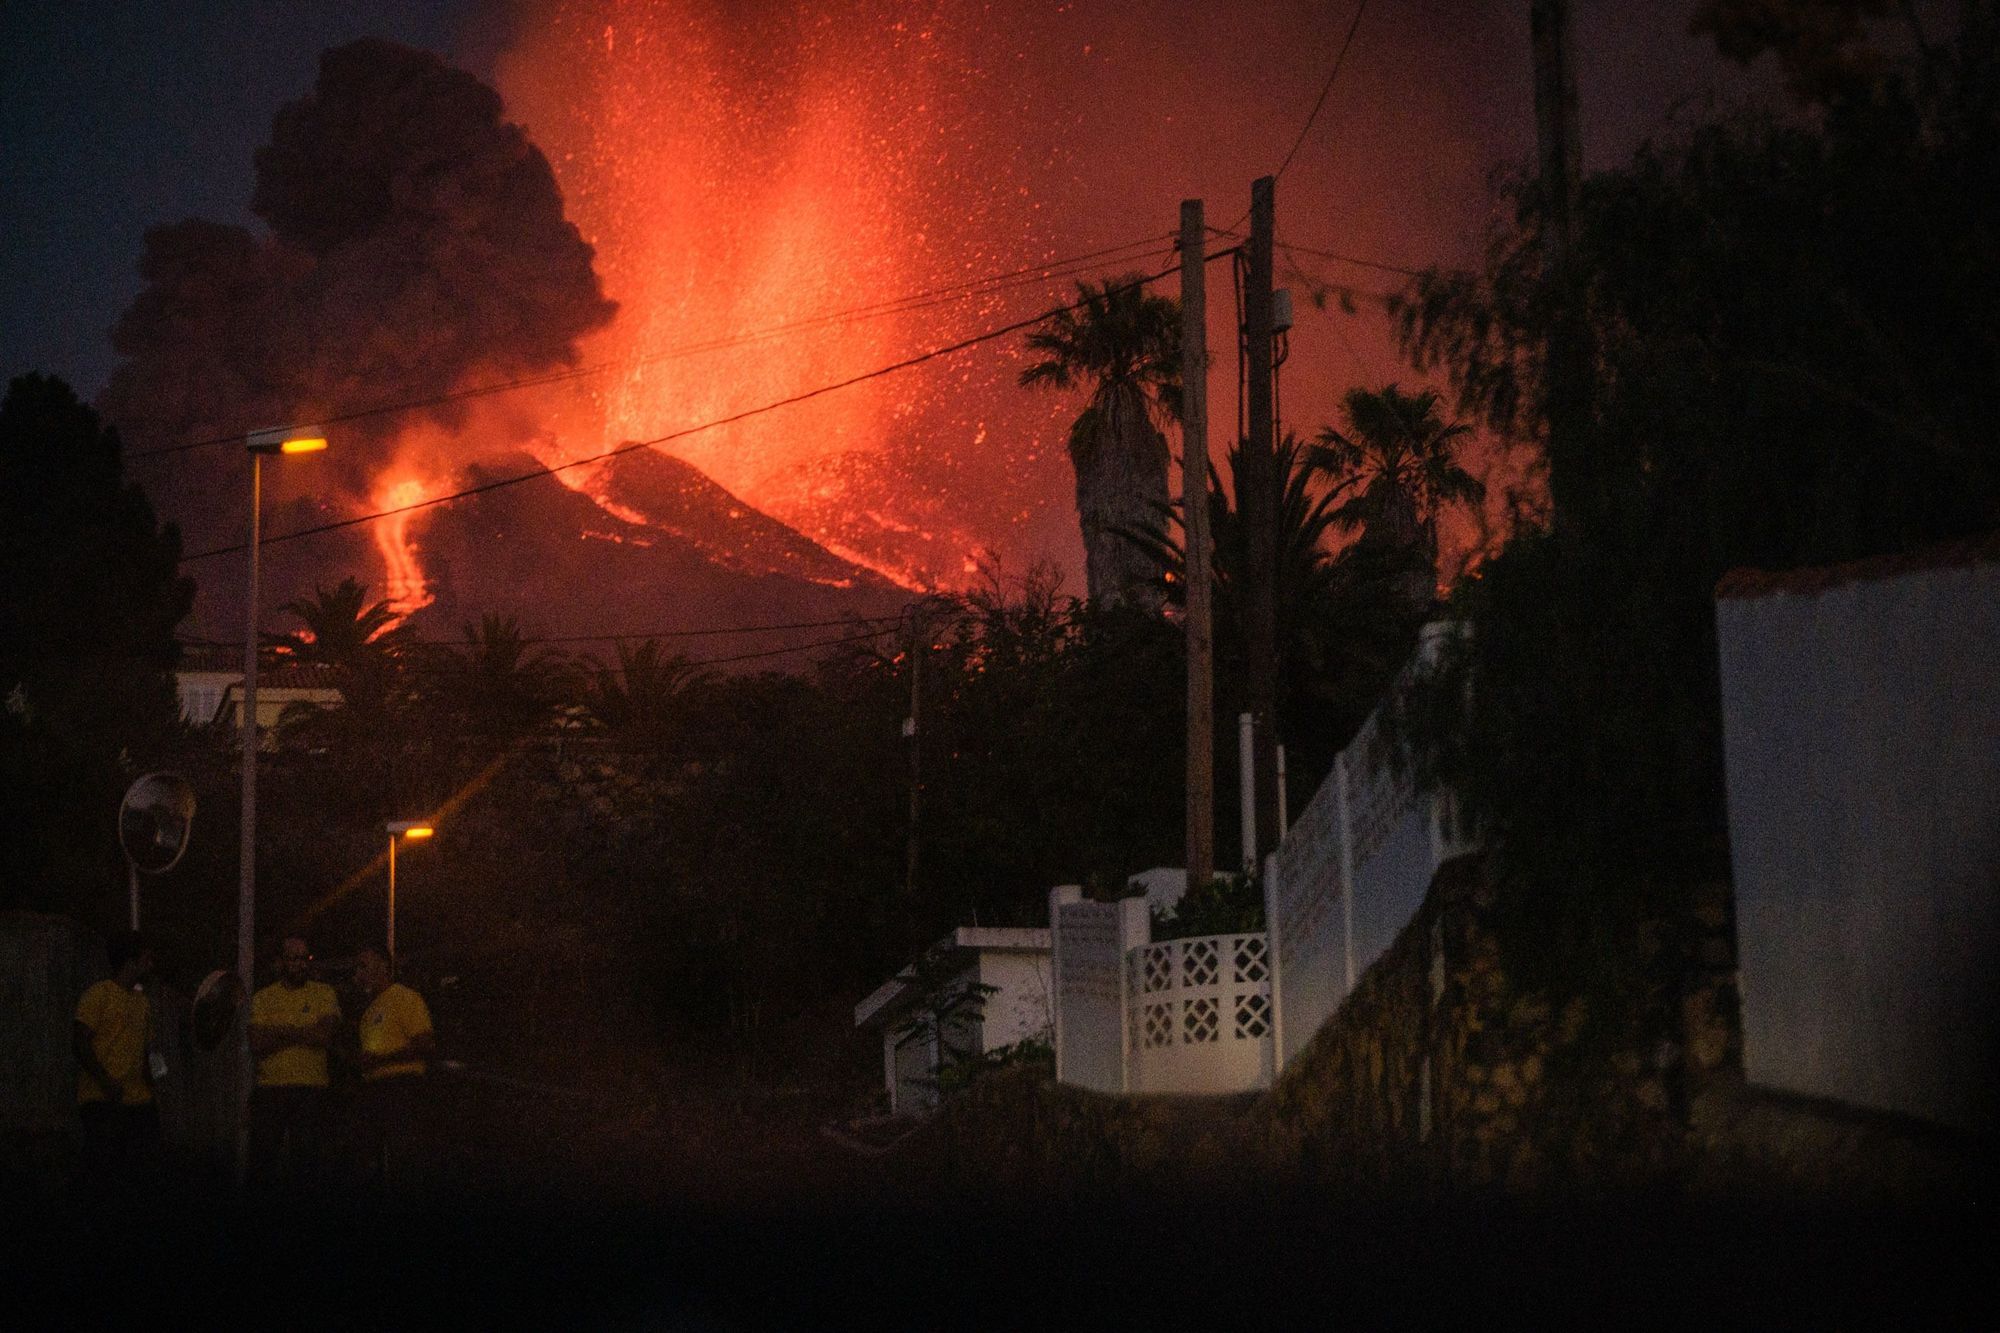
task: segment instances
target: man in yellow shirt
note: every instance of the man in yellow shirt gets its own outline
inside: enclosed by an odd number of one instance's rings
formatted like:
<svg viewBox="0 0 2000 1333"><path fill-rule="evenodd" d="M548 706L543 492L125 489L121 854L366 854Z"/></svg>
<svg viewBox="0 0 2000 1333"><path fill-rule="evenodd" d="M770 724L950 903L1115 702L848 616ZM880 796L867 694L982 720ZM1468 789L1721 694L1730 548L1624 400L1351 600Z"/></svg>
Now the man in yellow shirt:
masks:
<svg viewBox="0 0 2000 1333"><path fill-rule="evenodd" d="M252 1052L258 1059L251 1102L250 1137L252 1174L264 1182L284 1176L317 1177L325 1167L330 1095L328 1052L339 1029L342 1011L334 988L311 977L312 953L304 938L290 935L281 942L278 980L257 991L252 1000L249 1035Z"/></svg>
<svg viewBox="0 0 2000 1333"><path fill-rule="evenodd" d="M113 976L90 987L81 997L73 1021L72 1046L79 1069L77 1096L86 1166L107 1183L131 1183L133 1176L150 1168L158 1152L159 1124L151 1086L155 1071L150 1060L154 1018L142 984L154 968L154 955L137 932L123 931L108 940L107 953Z"/></svg>
<svg viewBox="0 0 2000 1333"><path fill-rule="evenodd" d="M363 1080L357 1104L357 1120L370 1171L379 1180L388 1180L393 1166L396 1176L407 1179L420 1136L424 1077L436 1047L430 1011L418 993L394 980L393 960L383 951L369 946L356 957L355 981L370 999L359 1023L359 1064Z"/></svg>

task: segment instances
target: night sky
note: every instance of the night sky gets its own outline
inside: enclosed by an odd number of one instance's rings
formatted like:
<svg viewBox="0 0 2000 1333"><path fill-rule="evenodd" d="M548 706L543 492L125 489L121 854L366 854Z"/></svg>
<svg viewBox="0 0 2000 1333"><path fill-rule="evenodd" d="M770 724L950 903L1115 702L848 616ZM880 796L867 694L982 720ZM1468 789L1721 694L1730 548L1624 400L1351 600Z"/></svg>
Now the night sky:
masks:
<svg viewBox="0 0 2000 1333"><path fill-rule="evenodd" d="M1206 196L1212 223L1229 224L1246 209L1249 180L1273 169L1305 120L1354 11L1345 2L1220 8L1203 4L1025 3L972 11L957 5L662 3L550 0L509 4L431 3L10 6L5 13L0 118L8 244L0 258L0 370L51 370L94 397L115 363L106 332L140 288L136 265L146 227L193 217L250 225L251 160L278 108L310 90L322 49L371 34L434 51L495 85L549 160L622 318L585 359L630 356L689 335L755 327L1168 231L1183 196ZM964 551L990 550L1018 569L1035 558L1079 563L1061 440L1076 403L1012 388L1019 350L1007 348L850 393L786 424L691 442L682 455L742 496L829 544L852 536L845 514L814 506L807 484L844 460L845 510L901 505L898 521L925 534L884 563L950 579ZM1279 240L1410 268L1476 257L1495 167L1525 159L1533 143L1526 4L1470 7L1455 0L1379 0L1368 9L1333 94L1279 189ZM1615 163L1687 105L1759 95L1768 71L1731 69L1686 30L1688 3L1606 0L1577 7L1585 166ZM756 375L695 371L680 382L610 389L593 400L592 429L611 443L810 387L1041 309L1065 289L1054 283L967 306L941 308L759 360ZM1285 387L1286 425L1316 430L1350 384L1414 378L1398 361L1379 307L1319 311L1302 300ZM723 314L677 270L660 268L678 256L761 296ZM1302 258L1310 277L1386 292L1394 274ZM852 226L838 266L799 254ZM1218 338L1226 338L1226 269L1211 278ZM748 195L757 223L732 222L726 201ZM757 164L726 176L738 135ZM698 168L681 143L703 145L724 168ZM1279 283L1306 284L1280 257ZM653 177L629 179L646 152Z"/></svg>

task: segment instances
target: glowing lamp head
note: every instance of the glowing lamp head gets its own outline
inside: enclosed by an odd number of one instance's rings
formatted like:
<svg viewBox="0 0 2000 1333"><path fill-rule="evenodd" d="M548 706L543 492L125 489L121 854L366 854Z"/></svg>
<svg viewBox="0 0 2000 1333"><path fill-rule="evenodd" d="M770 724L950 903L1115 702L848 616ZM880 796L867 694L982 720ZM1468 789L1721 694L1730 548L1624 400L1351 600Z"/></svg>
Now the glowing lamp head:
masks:
<svg viewBox="0 0 2000 1333"><path fill-rule="evenodd" d="M420 840L432 837L435 832L434 826L426 823L414 821L396 821L385 824L386 831L393 836L399 835L408 840Z"/></svg>
<svg viewBox="0 0 2000 1333"><path fill-rule="evenodd" d="M246 446L251 453L293 455L324 451L329 445L324 437L312 436L283 428L256 432L246 436Z"/></svg>

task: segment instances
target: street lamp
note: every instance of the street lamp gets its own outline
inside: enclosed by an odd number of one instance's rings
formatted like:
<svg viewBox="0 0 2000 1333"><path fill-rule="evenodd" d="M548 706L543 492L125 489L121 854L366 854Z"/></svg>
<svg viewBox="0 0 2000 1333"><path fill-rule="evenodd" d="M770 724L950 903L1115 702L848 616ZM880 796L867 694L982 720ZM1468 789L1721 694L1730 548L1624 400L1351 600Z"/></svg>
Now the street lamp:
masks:
<svg viewBox="0 0 2000 1333"><path fill-rule="evenodd" d="M248 549L248 580L241 726L242 776L237 957L237 972L247 997L254 989L254 933L256 794L258 744L257 709L258 641L261 514L261 465L265 455L298 455L326 450L327 440L283 428L250 433L244 441L252 464ZM237 1178L241 1182L247 1167L247 1119L251 1064L246 1020L240 1045L237 1133Z"/></svg>
<svg viewBox="0 0 2000 1333"><path fill-rule="evenodd" d="M389 836L388 849L388 877L386 943L387 952L392 959L395 955L396 887L396 851L398 838L421 840L433 837L435 830L431 824L420 821L390 821L383 826Z"/></svg>

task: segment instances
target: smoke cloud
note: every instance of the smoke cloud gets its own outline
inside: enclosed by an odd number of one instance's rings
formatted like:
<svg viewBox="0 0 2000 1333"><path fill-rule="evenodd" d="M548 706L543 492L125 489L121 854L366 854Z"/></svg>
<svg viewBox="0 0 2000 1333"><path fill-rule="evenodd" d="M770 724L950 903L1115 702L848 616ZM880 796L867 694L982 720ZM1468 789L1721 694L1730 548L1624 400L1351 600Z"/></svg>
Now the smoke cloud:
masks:
<svg viewBox="0 0 2000 1333"><path fill-rule="evenodd" d="M269 232L194 219L148 232L141 270L146 286L112 331L120 361L99 403L138 449L155 448L449 392L468 384L575 365L578 338L608 322L613 312L593 270L593 252L569 220L548 162L519 126L506 122L498 93L431 54L375 39L326 51L312 92L277 113L269 143L257 153L253 210ZM410 437L457 442L470 410L460 404L345 424L313 487L366 503L371 485ZM190 528L192 542L232 535L242 458L220 448L193 451L175 461L164 498ZM511 443L486 433L505 417L481 416L479 452ZM456 472L462 458L430 460Z"/></svg>

